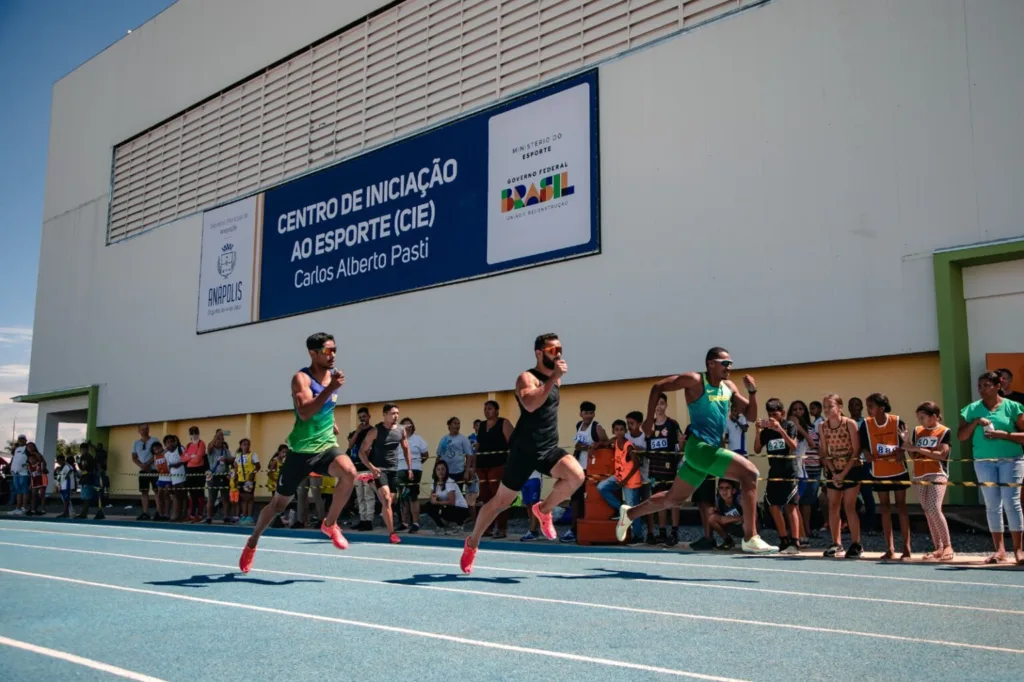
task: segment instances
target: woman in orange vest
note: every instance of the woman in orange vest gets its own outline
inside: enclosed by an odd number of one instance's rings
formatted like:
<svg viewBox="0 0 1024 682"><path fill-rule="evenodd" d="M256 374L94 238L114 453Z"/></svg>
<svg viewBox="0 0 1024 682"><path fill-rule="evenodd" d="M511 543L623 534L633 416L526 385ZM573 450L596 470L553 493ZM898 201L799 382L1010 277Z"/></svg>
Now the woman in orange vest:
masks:
<svg viewBox="0 0 1024 682"><path fill-rule="evenodd" d="M860 438L865 459L869 463L870 475L876 482L874 486L881 508L882 526L888 550L880 559L889 560L895 559L895 546L891 515L890 491L894 492L899 516L903 547L902 560L911 559L911 544L909 515L906 504L906 495L910 479L902 446L907 430L905 423L896 415L891 414L891 405L886 395L874 392L865 399L868 416L860 427Z"/></svg>
<svg viewBox="0 0 1024 682"><path fill-rule="evenodd" d="M904 449L913 459L914 481L924 483L918 488L921 507L926 516L935 550L923 557L927 560L951 561L954 557L948 525L942 510L948 476L947 464L951 445L951 430L941 423L941 410L935 402L927 401L917 406L916 413L919 426L914 429L912 436L907 439Z"/></svg>

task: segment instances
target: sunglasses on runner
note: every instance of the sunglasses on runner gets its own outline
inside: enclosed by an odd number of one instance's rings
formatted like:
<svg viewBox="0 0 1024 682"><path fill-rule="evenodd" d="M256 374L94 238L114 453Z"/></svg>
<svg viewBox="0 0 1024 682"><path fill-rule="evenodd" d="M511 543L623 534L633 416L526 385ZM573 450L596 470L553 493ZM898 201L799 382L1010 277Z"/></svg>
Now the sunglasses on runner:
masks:
<svg viewBox="0 0 1024 682"><path fill-rule="evenodd" d="M713 361L721 364L723 368L729 369L735 363L731 360L721 359L717 359Z"/></svg>
<svg viewBox="0 0 1024 682"><path fill-rule="evenodd" d="M319 352L325 355L337 355L337 347L326 347L320 349Z"/></svg>
<svg viewBox="0 0 1024 682"><path fill-rule="evenodd" d="M553 356L557 356L563 353L563 346L549 346L544 348L542 352Z"/></svg>

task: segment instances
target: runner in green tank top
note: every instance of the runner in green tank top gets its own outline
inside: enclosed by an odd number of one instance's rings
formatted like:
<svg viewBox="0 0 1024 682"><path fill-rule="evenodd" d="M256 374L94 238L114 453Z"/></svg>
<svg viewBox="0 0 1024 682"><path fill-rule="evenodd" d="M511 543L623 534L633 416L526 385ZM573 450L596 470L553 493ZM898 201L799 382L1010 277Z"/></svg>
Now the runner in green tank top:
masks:
<svg viewBox="0 0 1024 682"><path fill-rule="evenodd" d="M739 482L741 487L744 535L743 552L761 554L778 552L778 548L765 543L756 532L756 492L758 469L749 460L722 447L731 404L745 410L746 419L752 423L757 419L756 385L752 376L743 377L748 397L739 396L736 386L729 378L733 361L725 348L714 347L706 355L706 373L700 374L691 372L672 376L657 382L651 389L647 417L643 426L644 432L650 434L653 429L655 409L660 395L668 391L684 390L693 434L686 442L681 463L671 489L656 494L636 507L622 506L615 534L621 542L633 520L667 508L681 506L707 476L722 477Z"/></svg>
<svg viewBox="0 0 1024 682"><path fill-rule="evenodd" d="M244 574L251 568L259 538L270 524L289 504L300 482L313 473L323 476L334 476L337 481L330 508L323 521L321 531L330 538L337 549L346 549L349 545L336 522L345 503L349 500L356 476L356 470L350 457L338 447L334 411L337 400L337 391L344 383L344 373L334 368L337 350L333 335L317 332L307 339L306 344L310 359L310 365L293 375L291 383L295 422L288 440L289 453L280 468L275 492L271 500L262 510L240 558L239 567Z"/></svg>

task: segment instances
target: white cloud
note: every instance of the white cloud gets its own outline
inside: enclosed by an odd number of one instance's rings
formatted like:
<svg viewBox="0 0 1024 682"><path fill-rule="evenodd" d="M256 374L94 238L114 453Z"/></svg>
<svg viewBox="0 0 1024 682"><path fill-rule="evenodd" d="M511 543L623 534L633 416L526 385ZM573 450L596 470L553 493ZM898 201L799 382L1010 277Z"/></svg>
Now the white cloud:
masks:
<svg viewBox="0 0 1024 682"><path fill-rule="evenodd" d="M0 344L27 344L31 342L33 333L31 328L21 327L0 327Z"/></svg>

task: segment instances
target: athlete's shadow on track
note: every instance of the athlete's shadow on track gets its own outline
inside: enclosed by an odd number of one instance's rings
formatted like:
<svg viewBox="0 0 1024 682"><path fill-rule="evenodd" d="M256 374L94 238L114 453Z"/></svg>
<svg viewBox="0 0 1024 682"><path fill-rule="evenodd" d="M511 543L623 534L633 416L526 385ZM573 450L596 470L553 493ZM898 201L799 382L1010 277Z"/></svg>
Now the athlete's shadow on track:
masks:
<svg viewBox="0 0 1024 682"><path fill-rule="evenodd" d="M159 586L168 586L202 588L208 585L225 584L238 584L243 583L264 586L285 586L297 583L323 583L323 580L301 579L303 580L290 579L279 581L273 581L250 577L240 577L236 572L216 575L195 575L188 578L164 581L152 581L144 584Z"/></svg>
<svg viewBox="0 0 1024 682"><path fill-rule="evenodd" d="M562 580L599 580L610 579L633 580L653 580L661 582L702 583L732 583L755 584L760 582L756 580L750 580L730 578L683 578L652 575L644 572L616 570L601 568L588 569L599 573L592 575L569 576L553 575L542 575L538 577Z"/></svg>
<svg viewBox="0 0 1024 682"><path fill-rule="evenodd" d="M516 585L521 583L521 578L511 577L500 577L492 578L472 577L454 573L437 573L435 574L418 574L404 579L386 580L385 583L398 585L412 585L410 586L450 583L464 584L468 582L475 582L496 585Z"/></svg>

